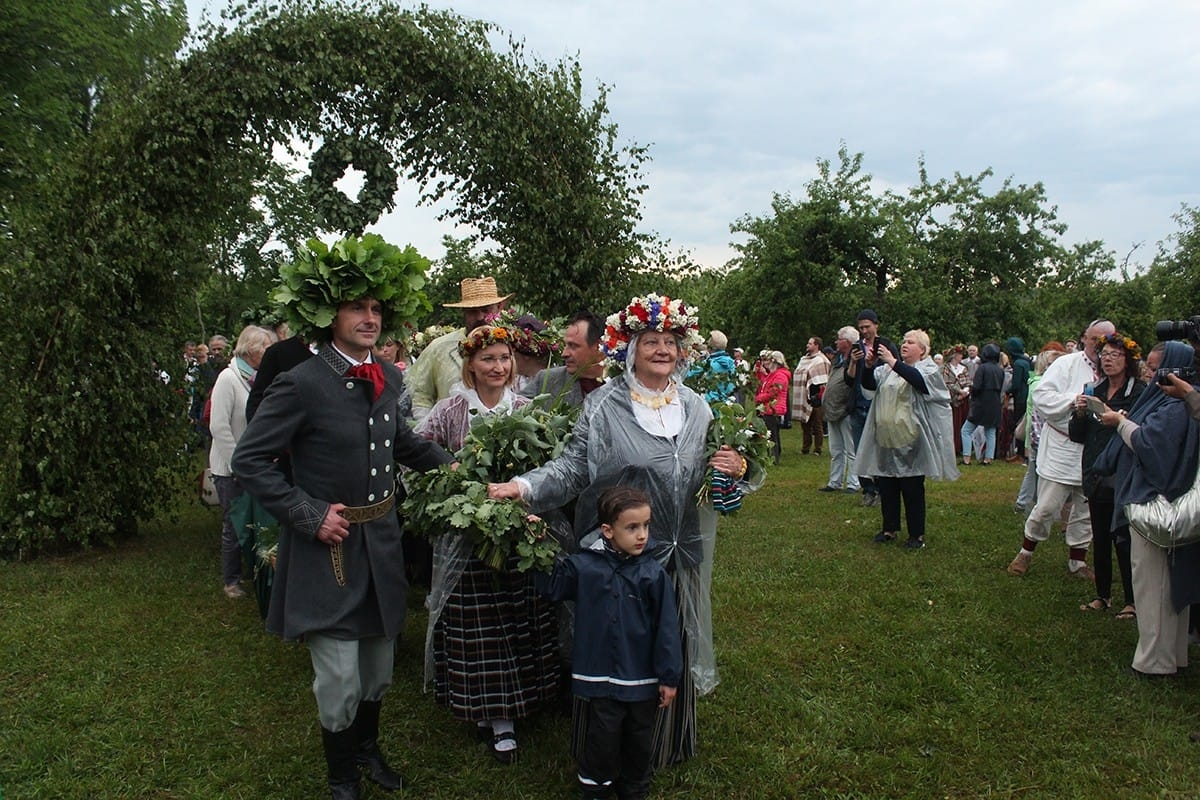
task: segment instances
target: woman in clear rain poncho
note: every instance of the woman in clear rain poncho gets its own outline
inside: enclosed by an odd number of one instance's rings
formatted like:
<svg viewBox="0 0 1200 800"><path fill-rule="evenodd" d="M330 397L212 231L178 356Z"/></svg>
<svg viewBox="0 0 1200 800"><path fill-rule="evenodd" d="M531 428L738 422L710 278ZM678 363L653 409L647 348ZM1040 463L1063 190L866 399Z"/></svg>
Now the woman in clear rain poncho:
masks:
<svg viewBox="0 0 1200 800"><path fill-rule="evenodd" d="M588 396L568 447L559 458L510 482L488 486L492 498L524 498L534 513L561 506L578 497L577 536L594 530L596 501L600 492L613 485L634 485L651 497L651 536L657 544L653 553L674 579L684 639L685 673L675 702L662 712L655 735L655 767L682 761L694 755L696 736L696 697L711 692L718 682L712 643L710 589L717 514L710 503L698 504L697 493L709 478L711 467L739 481L745 492L757 488L762 476L747 481L747 461L729 447L706 459L706 437L712 413L705 400L683 384L689 346L700 341L695 313L680 301L652 295L634 299L627 308L608 318L603 343L607 355L615 362L628 364L624 373Z"/></svg>
<svg viewBox="0 0 1200 800"><path fill-rule="evenodd" d="M919 549L925 546L925 478L954 480L958 478L951 425L950 393L938 367L929 355L931 342L923 330L911 330L905 334L898 359L885 347L878 347L878 358L885 363L864 374L863 388L874 394L856 458L858 474L874 477L879 488L883 527L874 539L879 544L897 539L900 528L900 507L903 498L908 537L904 547Z"/></svg>
<svg viewBox="0 0 1200 800"><path fill-rule="evenodd" d="M507 567L497 572L474 556L464 534L450 533L439 537L435 543L426 644L426 682L433 682L436 702L447 705L459 720L476 722L481 736L491 739L493 756L502 763L511 763L516 756L515 720L527 717L556 697L559 679L557 620L554 604L541 598L533 588L532 576ZM438 402L415 430L453 453L461 448L473 420L489 414L504 414L531 401L513 392L514 364L510 330L497 326L481 326L468 333L460 344L463 384L449 397Z"/></svg>

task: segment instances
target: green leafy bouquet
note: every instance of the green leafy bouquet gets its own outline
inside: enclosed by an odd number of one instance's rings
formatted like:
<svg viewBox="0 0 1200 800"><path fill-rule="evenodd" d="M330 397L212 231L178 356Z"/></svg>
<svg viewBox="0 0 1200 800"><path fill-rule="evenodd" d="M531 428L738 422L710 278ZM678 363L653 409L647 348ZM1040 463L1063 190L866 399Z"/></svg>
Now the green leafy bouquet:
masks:
<svg viewBox="0 0 1200 800"><path fill-rule="evenodd" d="M412 530L431 539L452 532L464 533L473 546L475 556L490 567L499 571L515 555L517 571L550 571L559 547L543 520L531 519L520 501L490 499L487 494L487 483L507 481L560 455L568 442L577 412L563 408L545 410L531 403L506 414L489 414L475 420L465 440L455 457L459 464L457 471L444 466L430 472L413 474L407 478L408 496L401 508Z"/></svg>
<svg viewBox="0 0 1200 800"><path fill-rule="evenodd" d="M765 465L771 456L771 445L768 431L752 399L748 399L744 404L731 400L715 402L710 405L714 417L709 426L706 441L706 457L710 458L723 446L728 446L745 458L747 463L746 474L766 473ZM742 494L734 479L713 468L710 472L709 481L702 486L696 499L701 504L711 501L718 512L725 514L733 513L740 509Z"/></svg>

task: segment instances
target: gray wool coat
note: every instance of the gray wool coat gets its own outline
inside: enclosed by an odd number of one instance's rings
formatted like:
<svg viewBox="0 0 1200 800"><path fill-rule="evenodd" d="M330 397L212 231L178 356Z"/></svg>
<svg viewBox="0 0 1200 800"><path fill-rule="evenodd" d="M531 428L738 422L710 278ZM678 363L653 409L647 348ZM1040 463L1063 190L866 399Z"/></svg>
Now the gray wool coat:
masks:
<svg viewBox="0 0 1200 800"><path fill-rule="evenodd" d="M394 494L397 463L422 471L453 460L443 448L412 433L397 407L404 390L401 372L384 364L385 386L378 400L372 401L370 381L343 376L350 364L330 346L316 356L279 375L272 383L237 446L231 466L241 485L281 522L280 540L266 630L292 640L313 632L349 640L382 635L392 639L402 630L407 604L400 522L394 510L369 523L353 524L342 545L346 584L338 586L331 562L330 547L314 538L332 502L351 506L370 505ZM289 483L278 463L279 456L290 453L294 479Z"/></svg>

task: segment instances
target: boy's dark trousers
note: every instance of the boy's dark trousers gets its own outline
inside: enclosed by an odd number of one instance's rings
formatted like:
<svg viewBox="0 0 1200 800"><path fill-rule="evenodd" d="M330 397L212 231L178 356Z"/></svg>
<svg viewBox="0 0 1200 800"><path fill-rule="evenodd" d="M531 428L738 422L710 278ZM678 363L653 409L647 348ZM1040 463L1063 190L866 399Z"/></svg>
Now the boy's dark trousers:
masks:
<svg viewBox="0 0 1200 800"><path fill-rule="evenodd" d="M642 701L626 702L603 698L589 698L585 705L588 716L585 736L578 763L578 779L583 798L609 798L615 796L620 800L640 800L647 796L652 778L651 764L658 697Z"/></svg>

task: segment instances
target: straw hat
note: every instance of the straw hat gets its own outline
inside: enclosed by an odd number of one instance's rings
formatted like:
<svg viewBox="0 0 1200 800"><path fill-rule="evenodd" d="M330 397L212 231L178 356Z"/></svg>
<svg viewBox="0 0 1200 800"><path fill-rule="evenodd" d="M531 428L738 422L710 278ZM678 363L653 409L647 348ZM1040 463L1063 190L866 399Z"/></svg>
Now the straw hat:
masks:
<svg viewBox="0 0 1200 800"><path fill-rule="evenodd" d="M482 278L467 278L462 280L460 286L461 302L442 304L447 308L479 308L501 303L514 295L499 296L494 278L490 277Z"/></svg>

